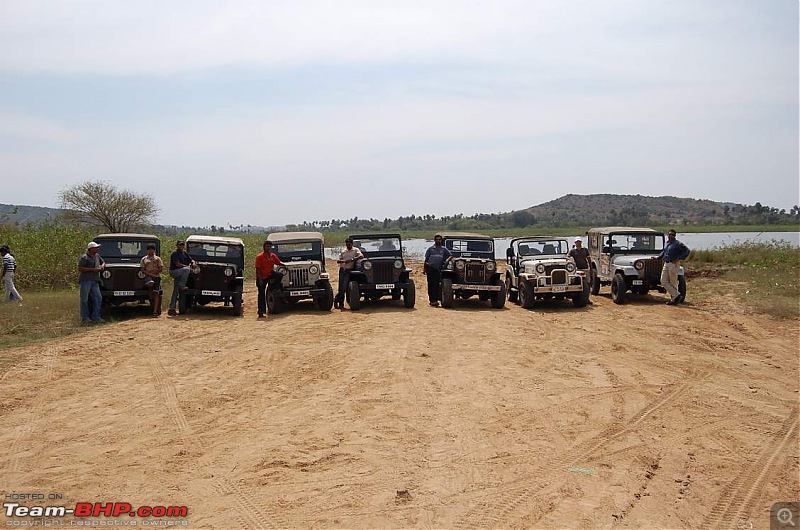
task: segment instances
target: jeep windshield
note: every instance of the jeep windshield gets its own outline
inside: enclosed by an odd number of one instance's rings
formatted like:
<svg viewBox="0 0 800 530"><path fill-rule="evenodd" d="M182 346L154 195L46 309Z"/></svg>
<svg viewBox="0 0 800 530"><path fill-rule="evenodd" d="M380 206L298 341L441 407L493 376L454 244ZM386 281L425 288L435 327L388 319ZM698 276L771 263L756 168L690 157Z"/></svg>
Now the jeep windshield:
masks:
<svg viewBox="0 0 800 530"><path fill-rule="evenodd" d="M528 257L559 256L563 256L567 254L570 249L566 240L555 240L534 240L520 241L518 244L518 255L523 258Z"/></svg>
<svg viewBox="0 0 800 530"><path fill-rule="evenodd" d="M317 240L316 241L277 243L273 243L273 250L283 262L291 261L314 260L320 260L322 253L322 243Z"/></svg>
<svg viewBox="0 0 800 530"><path fill-rule="evenodd" d="M362 238L354 238L353 245L359 248L365 256L396 256L400 254L401 250L400 238L396 237Z"/></svg>
<svg viewBox="0 0 800 530"><path fill-rule="evenodd" d="M139 240L117 239L98 239L95 241L101 245L99 253L106 260L115 258L126 259L141 258L147 254L146 247L148 243L156 244L158 249L158 242L153 240Z"/></svg>
<svg viewBox="0 0 800 530"><path fill-rule="evenodd" d="M603 242L603 246L616 253L660 253L664 247L664 238L663 234L653 233L649 232L647 233L640 233L610 234Z"/></svg>
<svg viewBox="0 0 800 530"><path fill-rule="evenodd" d="M478 257L492 259L494 258L494 246L492 240L455 239L447 239L444 243L445 247L450 250L454 257Z"/></svg>
<svg viewBox="0 0 800 530"><path fill-rule="evenodd" d="M217 243L193 241L188 243L187 250L191 257L198 261L204 261L210 258L224 258L227 260L240 259L242 256L242 249L237 245L232 245Z"/></svg>

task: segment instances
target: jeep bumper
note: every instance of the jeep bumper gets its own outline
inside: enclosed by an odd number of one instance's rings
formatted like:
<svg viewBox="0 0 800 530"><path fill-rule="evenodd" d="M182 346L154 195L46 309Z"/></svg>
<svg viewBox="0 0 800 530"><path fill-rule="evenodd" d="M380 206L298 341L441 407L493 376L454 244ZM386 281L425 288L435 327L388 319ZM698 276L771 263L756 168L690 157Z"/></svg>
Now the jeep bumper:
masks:
<svg viewBox="0 0 800 530"><path fill-rule="evenodd" d="M500 291L502 287L499 285L467 284L458 284L454 283L451 287L455 290L481 291Z"/></svg>

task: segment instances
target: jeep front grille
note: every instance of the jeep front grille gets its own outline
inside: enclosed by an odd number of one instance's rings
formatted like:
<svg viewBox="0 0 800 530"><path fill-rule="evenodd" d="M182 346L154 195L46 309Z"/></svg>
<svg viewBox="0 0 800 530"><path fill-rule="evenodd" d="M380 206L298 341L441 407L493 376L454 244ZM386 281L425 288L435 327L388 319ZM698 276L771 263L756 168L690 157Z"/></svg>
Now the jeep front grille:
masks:
<svg viewBox="0 0 800 530"><path fill-rule="evenodd" d="M644 266L644 277L651 282L658 283L660 280L660 276L662 271L663 265L662 259L658 258L653 258L649 259L643 260Z"/></svg>
<svg viewBox="0 0 800 530"><path fill-rule="evenodd" d="M547 265L546 268L546 275L552 275L555 270L563 269L564 265Z"/></svg>
<svg viewBox="0 0 800 530"><path fill-rule="evenodd" d="M557 285L564 285L568 283L568 275L566 269L556 269L552 271L551 278L551 283Z"/></svg>
<svg viewBox="0 0 800 530"><path fill-rule="evenodd" d="M140 269L131 267L109 267L108 269L112 274L111 278L107 279L103 279L103 288L110 290L139 290L143 289L144 280L139 279L137 275Z"/></svg>
<svg viewBox="0 0 800 530"><path fill-rule="evenodd" d="M394 283L393 273L394 273L393 261L380 261L376 260L372 262L373 266L372 270L373 272L373 279L374 283Z"/></svg>
<svg viewBox="0 0 800 530"><path fill-rule="evenodd" d="M486 275L485 274L485 265L482 263L467 263L465 270L465 279L466 283L479 284L484 284Z"/></svg>
<svg viewBox="0 0 800 530"><path fill-rule="evenodd" d="M198 289L219 290L227 290L227 286L229 278L224 275L224 271L226 267L222 267L205 265L201 265L201 272L199 276L199 282L195 282L194 287ZM190 279L194 275L190 273Z"/></svg>
<svg viewBox="0 0 800 530"><path fill-rule="evenodd" d="M301 268L296 269L289 269L289 279L291 287L300 287L309 285L309 273L307 269Z"/></svg>

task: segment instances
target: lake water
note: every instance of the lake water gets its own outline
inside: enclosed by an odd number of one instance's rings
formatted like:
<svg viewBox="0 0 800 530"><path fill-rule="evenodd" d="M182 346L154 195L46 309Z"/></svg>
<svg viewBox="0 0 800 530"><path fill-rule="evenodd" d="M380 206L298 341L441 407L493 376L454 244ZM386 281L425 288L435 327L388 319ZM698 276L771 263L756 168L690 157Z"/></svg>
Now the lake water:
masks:
<svg viewBox="0 0 800 530"><path fill-rule="evenodd" d="M678 232L678 239L691 249L702 250L707 250L744 242L767 242L776 241L789 243L795 247L800 247L800 232L730 232L708 233L688 233L682 234ZM422 259L427 248L432 245L432 240L420 239L410 239L402 241L406 251L406 256L413 259ZM500 259L505 259L505 253L512 238L495 238L495 256ZM332 259L336 259L341 248L326 248L326 256ZM568 236L568 241L572 242L579 235ZM587 240L586 235L581 235L585 247Z"/></svg>

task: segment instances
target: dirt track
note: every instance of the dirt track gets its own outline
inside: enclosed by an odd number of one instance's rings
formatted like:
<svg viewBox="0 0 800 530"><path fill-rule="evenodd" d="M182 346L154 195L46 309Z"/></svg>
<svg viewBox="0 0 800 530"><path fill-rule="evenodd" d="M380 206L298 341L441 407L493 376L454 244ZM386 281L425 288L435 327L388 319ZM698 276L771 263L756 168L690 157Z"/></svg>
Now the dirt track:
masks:
<svg viewBox="0 0 800 530"><path fill-rule="evenodd" d="M264 320L255 319L255 292L247 293L244 318L232 318L220 306L177 318L137 319L97 327L77 336L24 348L27 360L2 375L0 492L62 492L75 501L189 506L190 527L238 528L331 527L603 527L686 527L769 528L768 507L777 500L800 500L798 440L798 323L747 315L726 296L704 303L692 302L692 288L715 280L690 281L688 303L673 309L657 294L616 307L605 290L584 310L565 303L544 305L529 312L511 304L499 311L473 299L450 311L426 305L424 276L417 272L417 308L409 311L398 300L366 305L361 311L321 313L308 306Z"/></svg>

